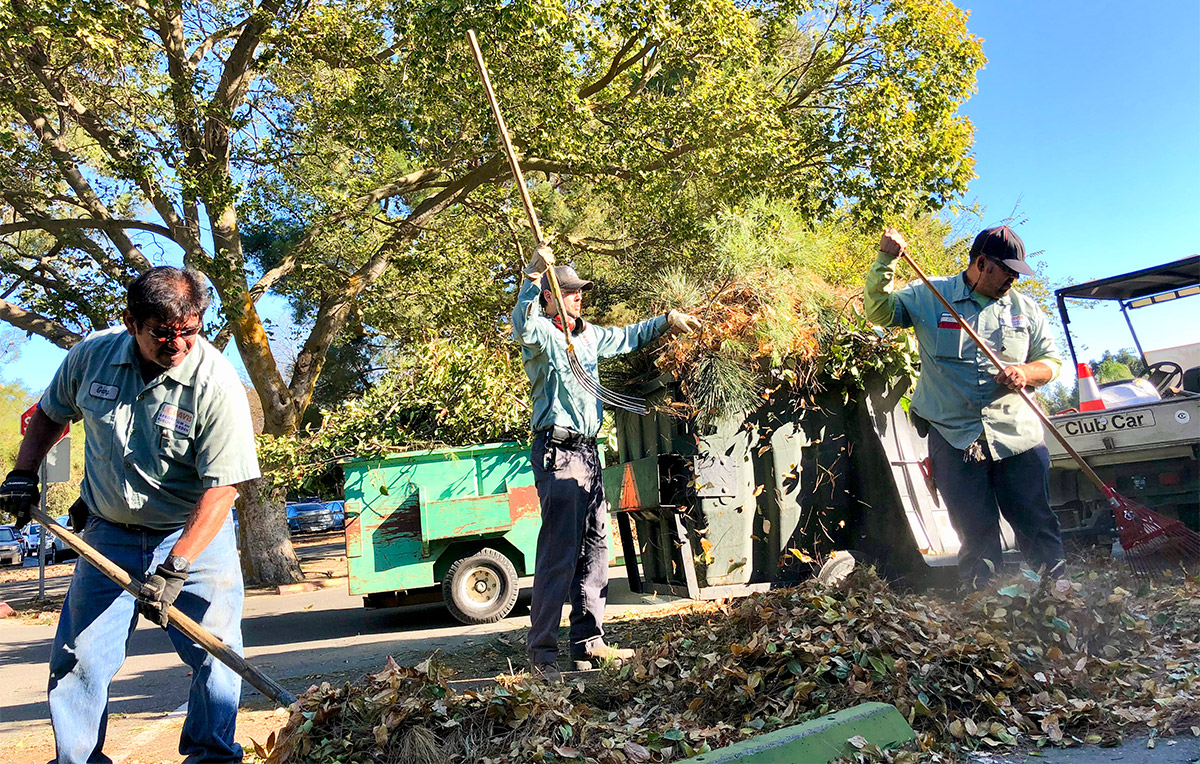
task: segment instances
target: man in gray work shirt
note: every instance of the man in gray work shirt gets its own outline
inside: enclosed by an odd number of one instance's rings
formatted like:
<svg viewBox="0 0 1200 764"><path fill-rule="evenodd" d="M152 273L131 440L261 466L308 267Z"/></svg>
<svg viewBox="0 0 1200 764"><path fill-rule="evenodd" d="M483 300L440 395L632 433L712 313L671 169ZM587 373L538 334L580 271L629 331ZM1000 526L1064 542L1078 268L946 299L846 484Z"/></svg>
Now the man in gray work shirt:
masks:
<svg viewBox="0 0 1200 764"><path fill-rule="evenodd" d="M578 359L588 374L597 379L597 360L636 350L670 329L693 332L700 325L696 319L676 310L625 328L604 328L582 321L582 293L593 286L568 266L555 267L567 316L559 316L544 270L555 265L550 247L541 246L529 264L512 317L514 336L521 345L524 367L531 383L533 408L531 461L540 502L542 524L538 539L527 650L533 674L557 681L558 627L564 602L571 601L570 652L577 668L587 668L595 660L620 660L632 656L632 650L614 648L604 644L602 624L608 585L607 514L596 441L602 417L602 403L582 387L570 371L563 325L566 320Z"/></svg>
<svg viewBox="0 0 1200 764"><path fill-rule="evenodd" d="M231 364L198 334L209 299L203 275L195 271L158 266L135 279L129 287L123 326L92 334L72 348L43 395L24 438L13 470L0 487L0 507L25 520L38 497L36 470L69 421L85 420L85 474L80 493L89 515L82 538L143 585L136 599L85 561L78 561L61 613L50 661L49 702L59 764L110 762L104 753L109 683L124 661L126 645L139 613L165 629L175 649L193 674L179 750L188 762L241 762L242 750L234 738L241 677L169 624L167 609L173 604L240 655L243 585L230 509L236 496L236 484L259 477L251 418L245 390Z"/></svg>
<svg viewBox="0 0 1200 764"><path fill-rule="evenodd" d="M922 369L908 410L920 427L927 427L932 472L961 543L957 568L965 589L985 587L1002 560L998 518L1002 513L1016 533L1021 551L1033 567L1061 577L1065 572L1059 523L1049 504L1048 480L1049 456L1039 418L1014 391L1045 385L1059 373L1061 363L1049 322L1035 301L1011 288L1021 274L1032 275L1021 239L1007 225L983 230L973 242L966 271L930 281L978 335L990 343L1005 367L997 370L924 283L915 282L898 289L893 284L896 260L908 246L899 231L887 229L881 239L879 256L866 275L864 306L867 319L880 326L913 327L919 347Z"/></svg>

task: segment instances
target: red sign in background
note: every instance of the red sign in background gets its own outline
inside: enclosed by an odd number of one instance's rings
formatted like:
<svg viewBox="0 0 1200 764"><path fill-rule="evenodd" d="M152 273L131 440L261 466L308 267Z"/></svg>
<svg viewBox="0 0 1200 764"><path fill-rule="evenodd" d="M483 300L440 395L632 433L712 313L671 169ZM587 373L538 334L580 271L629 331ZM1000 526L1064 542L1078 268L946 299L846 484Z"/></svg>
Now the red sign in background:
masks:
<svg viewBox="0 0 1200 764"><path fill-rule="evenodd" d="M34 414L38 408L36 403L21 415L20 422L20 434L24 435ZM70 429L69 423L56 443L66 437Z"/></svg>

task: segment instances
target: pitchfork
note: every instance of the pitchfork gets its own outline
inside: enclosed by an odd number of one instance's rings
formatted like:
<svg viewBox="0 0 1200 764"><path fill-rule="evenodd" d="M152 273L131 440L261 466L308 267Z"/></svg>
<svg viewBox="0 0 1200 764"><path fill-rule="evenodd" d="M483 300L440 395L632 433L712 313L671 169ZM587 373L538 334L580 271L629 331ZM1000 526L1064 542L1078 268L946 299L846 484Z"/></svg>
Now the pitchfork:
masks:
<svg viewBox="0 0 1200 764"><path fill-rule="evenodd" d="M615 392L604 387L583 367L577 357L555 269L552 265L546 270L561 322L571 371L578 383L589 393L607 405L644 416L649 411L644 399ZM507 158L513 173L532 231L539 247L546 243L506 126L490 81L489 75L474 30L468 30L467 36Z"/></svg>
<svg viewBox="0 0 1200 764"><path fill-rule="evenodd" d="M1046 414L1028 392L1023 389L1016 392L1032 409L1045 427L1107 499L1112 509L1120 540L1128 563L1135 574L1142 577L1152 577L1173 563L1181 566L1200 560L1200 534L1180 522L1150 510L1117 493L1113 487L1105 483L1051 422ZM972 329L951 304L934 286L905 248L899 254L915 271L921 280L995 366L1000 370L1006 368L1001 360L982 338Z"/></svg>

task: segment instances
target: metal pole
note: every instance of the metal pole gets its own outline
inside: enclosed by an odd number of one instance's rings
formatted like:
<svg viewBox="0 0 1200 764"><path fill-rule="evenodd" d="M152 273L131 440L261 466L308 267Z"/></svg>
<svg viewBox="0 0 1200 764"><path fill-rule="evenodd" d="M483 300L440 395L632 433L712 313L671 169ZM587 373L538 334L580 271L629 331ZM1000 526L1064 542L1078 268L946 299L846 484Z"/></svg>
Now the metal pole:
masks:
<svg viewBox="0 0 1200 764"><path fill-rule="evenodd" d="M1136 332L1129 316L1126 303L1122 300L1120 303L1122 313L1126 321L1138 351L1140 357L1144 366L1149 366L1143 350Z"/></svg>
<svg viewBox="0 0 1200 764"><path fill-rule="evenodd" d="M39 590L37 599L40 601L45 599L45 564L48 535L49 531L43 522L39 535L38 561L39 567ZM47 516L47 491L48 487L46 466L44 458L39 468L39 474L41 490L39 504L40 511L43 516Z"/></svg>

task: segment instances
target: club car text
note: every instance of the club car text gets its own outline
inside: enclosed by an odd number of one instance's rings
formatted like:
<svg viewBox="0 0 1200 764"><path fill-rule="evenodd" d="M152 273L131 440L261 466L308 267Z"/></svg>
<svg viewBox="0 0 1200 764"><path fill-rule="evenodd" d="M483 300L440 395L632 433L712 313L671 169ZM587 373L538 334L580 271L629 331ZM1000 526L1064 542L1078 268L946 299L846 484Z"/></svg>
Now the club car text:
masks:
<svg viewBox="0 0 1200 764"><path fill-rule="evenodd" d="M1089 435L1103 433L1111 431L1122 431L1155 426L1155 420L1151 411L1141 411L1114 413L1109 415L1070 421L1058 425L1059 429L1069 436Z"/></svg>

